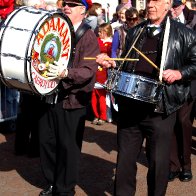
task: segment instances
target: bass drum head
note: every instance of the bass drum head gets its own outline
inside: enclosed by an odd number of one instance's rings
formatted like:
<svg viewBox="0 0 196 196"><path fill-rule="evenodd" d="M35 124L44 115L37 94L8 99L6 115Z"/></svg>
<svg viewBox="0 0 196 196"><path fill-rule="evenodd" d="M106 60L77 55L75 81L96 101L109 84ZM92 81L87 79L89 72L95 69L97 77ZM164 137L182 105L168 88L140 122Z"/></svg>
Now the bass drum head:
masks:
<svg viewBox="0 0 196 196"><path fill-rule="evenodd" d="M29 46L29 50L27 55L31 60L27 62L31 65L26 67L31 69L29 70L30 74L28 76L30 81L32 81L34 87L37 92L42 95L48 95L53 93L56 89L59 83L59 79L49 79L46 77L48 64L57 61L63 64L66 68L70 66L71 60L73 56L73 49L74 29L71 22L67 16L60 12L52 12L47 18L43 18L39 25L36 28L30 43ZM44 64L45 67L41 70L39 64Z"/></svg>

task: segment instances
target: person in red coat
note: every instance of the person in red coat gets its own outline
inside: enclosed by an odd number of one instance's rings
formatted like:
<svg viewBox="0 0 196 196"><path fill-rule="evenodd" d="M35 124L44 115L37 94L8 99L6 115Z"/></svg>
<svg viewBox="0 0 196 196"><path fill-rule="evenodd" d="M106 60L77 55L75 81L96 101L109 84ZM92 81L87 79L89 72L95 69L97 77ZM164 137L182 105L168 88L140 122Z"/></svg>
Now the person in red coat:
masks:
<svg viewBox="0 0 196 196"><path fill-rule="evenodd" d="M98 69L96 73L96 81L95 86L92 93L92 101L91 99L92 109L95 117L92 123L95 124L101 125L105 123L107 119L107 115L106 96L106 91L103 87L107 79L107 70L103 68L100 66L98 66ZM104 23L99 26L99 30L98 35L99 35L98 40L99 45L101 54L102 53L107 53L109 57L110 56L111 56L112 35L112 29L111 25L107 23Z"/></svg>
<svg viewBox="0 0 196 196"><path fill-rule="evenodd" d="M14 10L14 0L1 0L0 3L0 21L1 21L5 20L8 15Z"/></svg>

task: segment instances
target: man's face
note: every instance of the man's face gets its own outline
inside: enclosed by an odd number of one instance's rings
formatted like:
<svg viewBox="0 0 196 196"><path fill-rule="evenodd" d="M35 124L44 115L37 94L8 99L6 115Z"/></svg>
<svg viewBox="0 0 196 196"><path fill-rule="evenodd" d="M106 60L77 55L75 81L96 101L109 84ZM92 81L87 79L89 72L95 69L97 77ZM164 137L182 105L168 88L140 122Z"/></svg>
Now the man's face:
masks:
<svg viewBox="0 0 196 196"><path fill-rule="evenodd" d="M171 4L171 0L147 0L147 16L149 20L150 18L151 23L156 24L160 24L165 17L167 13L170 8Z"/></svg>
<svg viewBox="0 0 196 196"><path fill-rule="evenodd" d="M130 28L138 24L139 20L139 17L135 14L134 14L130 17L131 16L126 16L126 22L129 28L130 26Z"/></svg>
<svg viewBox="0 0 196 196"><path fill-rule="evenodd" d="M83 17L84 19L85 13L85 6L79 3L73 3L68 1L68 3L66 0L66 4L64 1L63 7L62 9L65 14L69 17L73 24L73 25L81 21L82 21Z"/></svg>
<svg viewBox="0 0 196 196"><path fill-rule="evenodd" d="M170 10L172 18L176 18L182 13L184 8L185 8L185 5L181 4L182 5L174 6L170 9Z"/></svg>

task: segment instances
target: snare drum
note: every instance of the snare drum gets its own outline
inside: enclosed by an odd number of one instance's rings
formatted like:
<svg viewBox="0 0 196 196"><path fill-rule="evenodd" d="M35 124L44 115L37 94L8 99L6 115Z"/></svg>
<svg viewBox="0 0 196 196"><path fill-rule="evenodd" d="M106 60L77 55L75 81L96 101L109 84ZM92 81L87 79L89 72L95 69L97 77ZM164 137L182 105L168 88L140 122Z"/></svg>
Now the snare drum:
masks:
<svg viewBox="0 0 196 196"><path fill-rule="evenodd" d="M42 95L48 95L54 93L57 89L59 80L54 79L48 80L41 69L37 66L42 63L51 63L54 61L59 61L63 63L65 67L69 66L73 52L73 45L74 29L68 17L59 11L48 11L24 6L12 12L6 20L1 28L0 35L1 42L0 45L0 69L1 79L4 84L9 87L31 92Z"/></svg>
<svg viewBox="0 0 196 196"><path fill-rule="evenodd" d="M152 103L156 104L160 99L163 85L159 82L155 80L149 78L134 74L125 72L121 72L120 71L119 76L113 91L116 95L117 94L145 102Z"/></svg>

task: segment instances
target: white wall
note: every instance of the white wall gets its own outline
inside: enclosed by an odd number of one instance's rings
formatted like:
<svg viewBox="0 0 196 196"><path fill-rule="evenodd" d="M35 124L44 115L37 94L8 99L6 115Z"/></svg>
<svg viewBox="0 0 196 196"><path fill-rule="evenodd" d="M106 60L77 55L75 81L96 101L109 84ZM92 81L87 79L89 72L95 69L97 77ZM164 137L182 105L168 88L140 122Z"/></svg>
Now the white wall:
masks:
<svg viewBox="0 0 196 196"><path fill-rule="evenodd" d="M146 7L146 0L137 0L136 3L136 9L138 10L147 8Z"/></svg>

